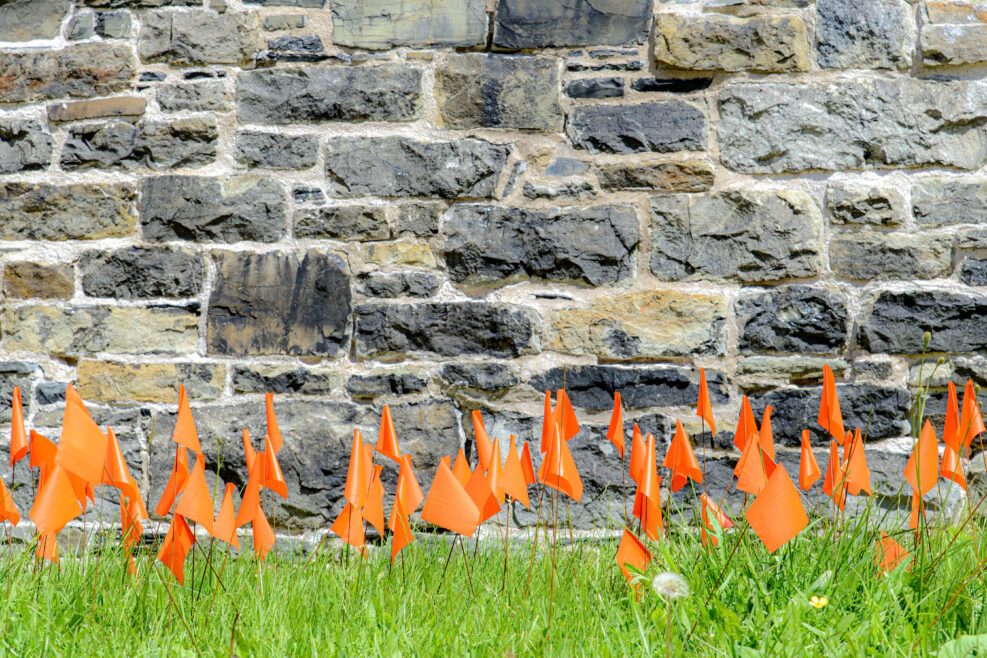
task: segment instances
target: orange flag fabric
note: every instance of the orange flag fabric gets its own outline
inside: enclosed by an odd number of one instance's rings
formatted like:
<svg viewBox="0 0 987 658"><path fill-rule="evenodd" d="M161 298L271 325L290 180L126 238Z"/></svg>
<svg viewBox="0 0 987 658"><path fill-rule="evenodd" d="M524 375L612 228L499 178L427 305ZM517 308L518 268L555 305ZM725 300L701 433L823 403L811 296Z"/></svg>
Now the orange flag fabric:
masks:
<svg viewBox="0 0 987 658"><path fill-rule="evenodd" d="M410 527L407 513L402 506L400 500L396 499L389 526L393 532L391 543L391 560L392 564L401 550L402 550L415 539Z"/></svg>
<svg viewBox="0 0 987 658"><path fill-rule="evenodd" d="M498 486L498 494L502 496L509 496L513 499L522 503L526 508L530 509L530 503L522 464L516 450L515 437L511 434L508 454L497 482Z"/></svg>
<svg viewBox="0 0 987 658"><path fill-rule="evenodd" d="M237 528L241 527L253 521L260 508L260 486L263 474L263 462L259 459L255 459L254 465L249 474L247 483L243 492L240 505L236 515L235 524Z"/></svg>
<svg viewBox="0 0 987 658"><path fill-rule="evenodd" d="M256 457L256 452L252 444L248 429L242 429L242 437L245 456L245 460L248 472L252 470L254 461Z"/></svg>
<svg viewBox="0 0 987 658"><path fill-rule="evenodd" d="M960 423L960 436L968 454L973 439L986 431L977 400L974 386L972 380L968 380L965 386Z"/></svg>
<svg viewBox="0 0 987 658"><path fill-rule="evenodd" d="M344 492L344 497L357 508L362 507L366 497L373 471L372 461L370 462L359 431L355 428Z"/></svg>
<svg viewBox="0 0 987 658"><path fill-rule="evenodd" d="M551 392L545 391L543 419L540 447L540 453L544 455L550 449L553 432L552 428L555 424L554 416L551 404Z"/></svg>
<svg viewBox="0 0 987 658"><path fill-rule="evenodd" d="M855 433L854 439L844 446L844 467L846 475L846 487L849 494L859 496L861 492L866 492L869 496L872 492L870 478L871 474L867 465L864 447L859 427Z"/></svg>
<svg viewBox="0 0 987 658"><path fill-rule="evenodd" d="M340 537L344 543L359 548L363 546L365 542L363 524L363 520L359 510L352 503L347 502L339 515L329 530Z"/></svg>
<svg viewBox="0 0 987 658"><path fill-rule="evenodd" d="M405 514L413 513L418 507L424 499L424 495L421 489L414 472L410 455L406 454L402 456L395 496L396 499L400 501Z"/></svg>
<svg viewBox="0 0 987 658"><path fill-rule="evenodd" d="M915 492L922 496L929 492L937 483L939 467L938 442L934 429L927 419L921 433L906 464L904 471L905 478Z"/></svg>
<svg viewBox="0 0 987 658"><path fill-rule="evenodd" d="M530 450L528 442L525 442L520 456L520 460L524 476L525 484L529 486L535 484L537 481Z"/></svg>
<svg viewBox="0 0 987 658"><path fill-rule="evenodd" d="M772 461L776 461L776 457L771 420L771 415L774 407L768 404L765 408L759 433L759 441L761 448L764 452Z"/></svg>
<svg viewBox="0 0 987 658"><path fill-rule="evenodd" d="M179 395L178 410L175 424L172 436L172 440L176 443L187 448L196 454L201 454L202 450L185 389L183 385L179 385Z"/></svg>
<svg viewBox="0 0 987 658"><path fill-rule="evenodd" d="M183 585L184 577L184 562L195 541L195 536L185 521L180 515L176 514L174 517L168 532L158 554L158 559L167 566L179 583Z"/></svg>
<svg viewBox="0 0 987 658"><path fill-rule="evenodd" d="M55 459L55 464L61 466L67 471L78 476L87 482L95 485L101 482L106 451L107 437L93 420L75 389L69 384L66 390L66 401L61 434Z"/></svg>
<svg viewBox="0 0 987 658"><path fill-rule="evenodd" d="M703 525L701 530L702 542L704 546L711 542L714 547L718 545L718 540L716 536L708 533L715 533L716 529L711 519L714 519L721 532L725 532L735 526L728 516L706 493L701 494L702 516Z"/></svg>
<svg viewBox="0 0 987 658"><path fill-rule="evenodd" d="M258 508L257 512L252 522L252 536L254 552L258 556L259 560L264 561L270 550L274 547L276 539L274 532L270 526L262 509Z"/></svg>
<svg viewBox="0 0 987 658"><path fill-rule="evenodd" d="M399 464L401 461L401 453L391 415L388 405L384 404L382 409L381 420L375 450L382 455Z"/></svg>
<svg viewBox="0 0 987 658"><path fill-rule="evenodd" d="M30 513L30 517L35 524L39 534L56 534L63 529L66 524L80 514L82 511L67 473L61 465L55 465L51 470L43 485L39 489Z"/></svg>
<svg viewBox="0 0 987 658"><path fill-rule="evenodd" d="M747 396L743 395L741 399L741 409L738 424L733 441L733 445L737 448L743 451L747 444L749 439L758 435L758 428L754 414Z"/></svg>
<svg viewBox="0 0 987 658"><path fill-rule="evenodd" d="M634 482L640 484L644 471L645 461L647 458L647 450L645 441L636 422L633 427L631 445L631 451L629 471L631 477Z"/></svg>
<svg viewBox="0 0 987 658"><path fill-rule="evenodd" d="M640 571L645 571L651 559L651 555L645 546L629 529L625 528L616 555L616 561L625 579L629 584L634 576L627 567L632 566Z"/></svg>
<svg viewBox="0 0 987 658"><path fill-rule="evenodd" d="M845 431L835 384L835 378L828 364L823 364L823 388L819 412L817 421L819 425L826 429L841 446L845 440Z"/></svg>
<svg viewBox="0 0 987 658"><path fill-rule="evenodd" d="M681 422L677 420L675 434L664 459L662 466L672 471L671 487L672 493L680 490L690 478L699 484L703 483L703 474L696 459L693 449L684 431Z"/></svg>
<svg viewBox="0 0 987 658"><path fill-rule="evenodd" d="M384 509L383 500L384 490L380 478L380 474L383 469L381 465L374 465L374 474L372 478L362 512L363 517L383 536L385 531L384 518Z"/></svg>
<svg viewBox="0 0 987 658"><path fill-rule="evenodd" d="M645 464L638 490L641 496L640 509L636 509L647 537L655 541L659 541L664 531L661 507L660 486L661 479L658 475L655 451L655 438L649 433L647 437Z"/></svg>
<svg viewBox="0 0 987 658"><path fill-rule="evenodd" d="M155 514L162 517L167 515L170 511L178 495L185 488L189 475L187 449L183 446L176 447L176 457L174 462L172 471L163 491L162 496L155 510Z"/></svg>
<svg viewBox="0 0 987 658"><path fill-rule="evenodd" d="M30 441L29 464L31 468L40 468L43 466L53 467L57 450L57 445L36 431L30 430Z"/></svg>
<svg viewBox="0 0 987 658"><path fill-rule="evenodd" d="M36 552L36 556L39 560L43 559L56 564L59 562L59 558L56 535L53 533L39 535Z"/></svg>
<svg viewBox="0 0 987 658"><path fill-rule="evenodd" d="M480 511L468 493L455 477L450 469L440 465L433 480L420 517L425 521L467 537L472 536L480 522Z"/></svg>
<svg viewBox="0 0 987 658"><path fill-rule="evenodd" d="M958 452L963 441L960 431L960 415L956 391L954 383L950 381L947 386L947 404L943 434L943 441L946 446L952 447L954 451Z"/></svg>
<svg viewBox="0 0 987 658"><path fill-rule="evenodd" d="M493 493L499 504L503 505L505 501L505 496L500 489L499 482L503 466L500 457L501 453L499 439L495 437L493 441L493 447L487 471L487 482L490 489Z"/></svg>
<svg viewBox="0 0 987 658"><path fill-rule="evenodd" d="M947 445L944 449L940 470L940 476L947 479L951 480L959 485L966 491L967 485L964 472L960 462L959 454L951 447Z"/></svg>
<svg viewBox="0 0 987 658"><path fill-rule="evenodd" d="M143 531L143 526L140 521L141 517L141 513L140 506L137 500L128 500L124 495L120 499L121 523L122 539L125 547L130 548L139 540Z"/></svg>
<svg viewBox="0 0 987 658"><path fill-rule="evenodd" d="M484 472L489 468L493 448L492 443L485 429L484 423L479 409L472 412L472 417L478 460L480 466Z"/></svg>
<svg viewBox="0 0 987 658"><path fill-rule="evenodd" d="M750 525L770 553L774 552L801 532L809 523L797 489L783 467L777 467L769 478L767 484L749 507L745 515Z"/></svg>
<svg viewBox="0 0 987 658"><path fill-rule="evenodd" d="M908 551L892 538L882 531L877 547L877 553L875 557L875 565L879 567L883 574L891 572L903 561L910 556ZM906 570L910 571L911 565Z"/></svg>
<svg viewBox="0 0 987 658"><path fill-rule="evenodd" d="M704 420L705 424L709 427L712 435L715 436L716 432L715 421L710 400L705 372L704 368L700 368L700 376L699 391L696 410L696 415Z"/></svg>
<svg viewBox="0 0 987 658"><path fill-rule="evenodd" d="M838 452L838 445L836 441L831 440L830 447L830 453L822 489L824 494L833 498L834 502L840 510L844 509L846 497L845 476L845 471L840 462Z"/></svg>
<svg viewBox="0 0 987 658"><path fill-rule="evenodd" d="M760 445L756 433L746 444L741 456L734 469L734 474L737 479L736 489L756 496L766 485L775 468L775 462L768 456Z"/></svg>
<svg viewBox="0 0 987 658"><path fill-rule="evenodd" d="M11 429L9 451L9 461L11 468L27 454L29 449L24 421L20 387L18 386L13 388L12 401L12 406Z"/></svg>
<svg viewBox="0 0 987 658"><path fill-rule="evenodd" d="M112 428L107 428L107 450L104 462L104 468L101 483L118 489L128 497L135 498L139 496L136 484L131 476L118 441Z"/></svg>
<svg viewBox="0 0 987 658"><path fill-rule="evenodd" d="M473 502L475 506L480 512L479 523L483 522L495 515L499 512L501 508L485 477L481 466L477 464L465 486L465 490Z"/></svg>
<svg viewBox="0 0 987 658"><path fill-rule="evenodd" d="M273 393L267 393L265 397L267 437L268 435L274 448L274 453L279 452L283 444L283 439L276 417L273 406Z"/></svg>
<svg viewBox="0 0 987 658"><path fill-rule="evenodd" d="M217 539L226 543L235 549L239 550L239 542L236 524L235 525L236 514L234 506L233 495L236 488L232 483L228 483L225 488L224 496L218 513L213 526L212 536Z"/></svg>
<svg viewBox="0 0 987 658"><path fill-rule="evenodd" d="M799 478L799 487L805 491L809 491L814 483L822 477L820 468L810 444L810 431L806 429L802 431L801 440L801 448Z"/></svg>
<svg viewBox="0 0 987 658"><path fill-rule="evenodd" d="M457 480L463 487L469 479L472 473L465 455L464 449L461 447L458 452L457 457L451 469Z"/></svg>
<svg viewBox="0 0 987 658"><path fill-rule="evenodd" d="M577 503L581 500L583 489L582 482L566 441L561 438L557 427L556 429L549 452L545 457L538 472L538 478L543 484L568 495Z"/></svg>
<svg viewBox="0 0 987 658"><path fill-rule="evenodd" d="M276 455L276 449L270 436L265 436L265 450L262 454L264 463L264 477L261 485L272 491L281 497L286 500L287 496L287 486Z"/></svg>
<svg viewBox="0 0 987 658"><path fill-rule="evenodd" d="M559 434L564 441L568 441L579 433L580 427L570 400L565 390L561 389L557 391L556 408L554 412L555 421L559 428Z"/></svg>
<svg viewBox="0 0 987 658"><path fill-rule="evenodd" d="M194 467L175 510L175 514L194 521L204 528L208 533L212 534L214 516L211 496L205 476L205 457L199 453Z"/></svg>
<svg viewBox="0 0 987 658"><path fill-rule="evenodd" d="M17 526L20 520L20 515L15 505L11 494L2 480L0 480L0 522L5 521L10 522L13 526Z"/></svg>
<svg viewBox="0 0 987 658"><path fill-rule="evenodd" d="M614 396L614 405L606 437L616 448L621 458L623 459L625 448L622 405L621 394L617 391Z"/></svg>

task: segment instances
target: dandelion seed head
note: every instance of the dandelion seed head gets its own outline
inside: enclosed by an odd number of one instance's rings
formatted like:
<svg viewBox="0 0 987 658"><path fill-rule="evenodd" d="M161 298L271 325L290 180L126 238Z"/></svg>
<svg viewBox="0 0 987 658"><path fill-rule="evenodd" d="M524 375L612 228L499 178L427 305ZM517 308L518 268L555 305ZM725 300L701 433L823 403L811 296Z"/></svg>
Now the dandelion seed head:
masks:
<svg viewBox="0 0 987 658"><path fill-rule="evenodd" d="M689 586L685 579L677 573L671 572L661 572L653 579L652 586L655 592L667 600L671 600L688 597L689 595Z"/></svg>

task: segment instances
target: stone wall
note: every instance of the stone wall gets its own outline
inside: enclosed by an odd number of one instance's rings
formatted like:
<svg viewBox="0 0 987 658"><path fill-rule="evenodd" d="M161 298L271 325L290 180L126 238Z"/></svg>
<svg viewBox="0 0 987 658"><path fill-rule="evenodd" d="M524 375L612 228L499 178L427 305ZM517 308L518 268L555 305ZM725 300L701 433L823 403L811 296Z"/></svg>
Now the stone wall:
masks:
<svg viewBox="0 0 987 658"><path fill-rule="evenodd" d="M603 436L615 390L623 391L627 418L668 442L676 416L704 443L694 414L698 365L707 367L720 431L707 450L710 486L725 487L732 461L728 448L742 393L751 394L757 414L770 404L783 463L796 470L799 431L812 426L823 462L826 441L814 425L823 362L835 368L847 423L868 427L869 461L881 506L907 506L899 490L923 331L932 330L930 351L946 359L937 372L931 414L941 414L946 380L987 382L987 81L987 6L966 0L714 0L681 3L619 0L2 0L0 4L0 267L2 274L0 424L8 423L11 387L22 386L30 426L57 437L65 381L74 381L100 423L114 425L150 499L158 499L169 467L177 382L186 383L212 470L242 485L241 427L263 436L262 393L272 390L287 443L281 457L290 497L278 508L279 526L297 530L325 527L339 510L352 428L372 438L382 404L390 403L402 444L428 482L438 457L471 445L470 410L483 409L491 435L536 438L544 390L566 385L585 429L572 443L587 488L586 504L573 508L578 524L599 525L621 513L619 460ZM24 510L31 490L19 467L17 495Z"/></svg>

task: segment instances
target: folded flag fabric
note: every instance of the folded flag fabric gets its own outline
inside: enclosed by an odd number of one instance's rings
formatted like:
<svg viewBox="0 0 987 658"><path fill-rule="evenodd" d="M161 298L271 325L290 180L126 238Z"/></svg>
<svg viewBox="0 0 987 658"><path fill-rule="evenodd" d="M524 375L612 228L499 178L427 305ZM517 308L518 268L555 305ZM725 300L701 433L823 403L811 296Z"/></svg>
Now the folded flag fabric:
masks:
<svg viewBox="0 0 987 658"><path fill-rule="evenodd" d="M801 441L800 468L799 473L799 488L805 491L809 491L814 483L819 480L822 476L818 462L811 447L810 438L810 430L802 430Z"/></svg>
<svg viewBox="0 0 987 658"><path fill-rule="evenodd" d="M676 430L662 465L672 471L671 487L672 493L680 490L690 478L700 485L703 481L703 473L700 468L691 444L685 434L681 422L676 420Z"/></svg>
<svg viewBox="0 0 987 658"><path fill-rule="evenodd" d="M964 472L960 461L959 454L951 447L947 445L944 448L940 470L940 476L953 481L965 490L967 489L967 485Z"/></svg>
<svg viewBox="0 0 987 658"><path fill-rule="evenodd" d="M366 498L373 472L372 462L368 458L359 430L354 430L353 440L344 491L345 498L357 508L361 508Z"/></svg>
<svg viewBox="0 0 987 658"><path fill-rule="evenodd" d="M817 421L819 425L826 429L841 446L845 439L845 432L835 384L835 378L828 364L823 364L823 389Z"/></svg>
<svg viewBox="0 0 987 658"><path fill-rule="evenodd" d="M718 540L714 533L718 531L723 532L729 529L733 528L734 524L722 509L704 492L701 496L701 502L702 508L701 512L703 525L701 530L702 542L704 546L710 542L714 547L718 545Z"/></svg>
<svg viewBox="0 0 987 658"><path fill-rule="evenodd" d="M877 553L875 557L875 565L879 567L882 573L886 574L892 571L903 561L910 556L909 552L896 541L890 537L882 530L881 535L877 545ZM911 565L906 569L910 571Z"/></svg>
<svg viewBox="0 0 987 658"><path fill-rule="evenodd" d="M167 515L170 511L179 494L185 486L189 476L187 449L183 446L176 447L176 457L173 464L173 468L158 504L155 509L155 514L162 517Z"/></svg>
<svg viewBox="0 0 987 658"><path fill-rule="evenodd" d="M223 499L218 513L214 522L212 536L217 539L226 543L235 549L239 550L239 541L236 523L235 525L236 514L233 497L236 487L232 483L228 483L225 488Z"/></svg>
<svg viewBox="0 0 987 658"><path fill-rule="evenodd" d="M489 466L493 450L493 445L486 431L480 410L473 410L472 417L478 462L483 471L486 472Z"/></svg>
<svg viewBox="0 0 987 658"><path fill-rule="evenodd" d="M401 453L391 415L388 405L384 404L382 411L375 451L395 462L400 464L401 460Z"/></svg>
<svg viewBox="0 0 987 658"><path fill-rule="evenodd" d="M421 514L422 520L467 537L472 536L480 522L480 511L469 494L446 466L440 465L433 480Z"/></svg>
<svg viewBox="0 0 987 658"><path fill-rule="evenodd" d="M498 492L500 496L509 496L513 499L522 503L526 508L530 509L530 505L524 471L521 460L517 453L514 435L511 435L508 452L503 468L497 480Z"/></svg>
<svg viewBox="0 0 987 658"><path fill-rule="evenodd" d="M184 562L195 541L195 536L181 515L176 514L173 519L157 557L169 569L180 585L184 583Z"/></svg>
<svg viewBox="0 0 987 658"><path fill-rule="evenodd" d="M756 438L758 434L758 429L755 417L749 400L747 396L743 395L741 399L741 409L737 427L733 441L733 445L740 450L743 451L751 438Z"/></svg>
<svg viewBox="0 0 987 658"><path fill-rule="evenodd" d="M359 510L352 503L347 502L337 518L329 530L341 538L343 542L357 548L363 547L365 540L363 525L363 519Z"/></svg>
<svg viewBox="0 0 987 658"><path fill-rule="evenodd" d="M926 420L919 437L913 448L904 470L905 479L918 495L923 496L934 487L938 479L939 462L938 441L934 430L930 422Z"/></svg>
<svg viewBox="0 0 987 658"><path fill-rule="evenodd" d="M264 472L262 486L272 491L278 495L283 499L287 499L287 486L277 456L277 452L273 442L268 434L265 438L265 450L262 454L264 463Z"/></svg>
<svg viewBox="0 0 987 658"><path fill-rule="evenodd" d="M176 443L187 448L196 454L201 454L202 450L192 414L184 386L179 385L179 395L178 410L174 429L172 435L172 440Z"/></svg>
<svg viewBox="0 0 987 658"><path fill-rule="evenodd" d="M629 565L640 571L645 571L651 559L651 555L647 548L629 529L625 528L616 553L616 561L626 581L630 584L635 575L628 569Z"/></svg>
<svg viewBox="0 0 987 658"><path fill-rule="evenodd" d="M102 480L107 438L92 419L81 398L70 383L66 389L66 400L61 433L55 458L55 464L76 475L86 482L96 485Z"/></svg>
<svg viewBox="0 0 987 658"><path fill-rule="evenodd" d="M855 432L852 442L848 441L844 446L844 467L846 475L846 484L847 492L852 495L859 495L863 492L869 495L872 493L870 478L871 474L868 467L861 432L858 427Z"/></svg>
<svg viewBox="0 0 987 658"><path fill-rule="evenodd" d="M12 467L25 456L27 455L29 447L26 434L24 421L20 386L14 386L12 394L12 405L11 428L9 450L9 464Z"/></svg>
<svg viewBox="0 0 987 658"><path fill-rule="evenodd" d="M977 400L974 386L972 380L968 380L965 386L960 420L959 435L968 455L972 441L978 436L986 431Z"/></svg>
<svg viewBox="0 0 987 658"><path fill-rule="evenodd" d="M200 453L196 458L196 463L182 492L181 497L175 510L175 514L193 521L202 526L205 531L211 534L213 529L214 511L210 492L205 476L205 457Z"/></svg>
<svg viewBox="0 0 987 658"><path fill-rule="evenodd" d="M749 507L745 515L747 521L770 553L774 552L796 536L808 525L808 519L797 490L794 484L783 467L778 466L774 470L767 483Z"/></svg>
<svg viewBox="0 0 987 658"><path fill-rule="evenodd" d="M20 515L15 505L11 494L1 479L0 482L0 522L6 521L10 523L14 526L17 526L20 520Z"/></svg>
<svg viewBox="0 0 987 658"><path fill-rule="evenodd" d="M703 368L700 368L700 376L699 391L696 410L696 416L701 417L710 430L714 437L716 433L715 421L710 400L705 372Z"/></svg>
<svg viewBox="0 0 987 658"><path fill-rule="evenodd" d="M267 436L270 438L275 454L279 452L283 444L283 438L275 414L273 404L273 393L267 393L265 397L265 404Z"/></svg>
<svg viewBox="0 0 987 658"><path fill-rule="evenodd" d="M62 530L66 524L83 512L67 473L63 467L56 464L47 475L44 482L39 489L30 513L30 518L34 522L39 534L56 534Z"/></svg>
<svg viewBox="0 0 987 658"><path fill-rule="evenodd" d="M621 404L621 394L617 391L614 396L614 405L606 436L616 448L620 457L623 459L625 448L623 420L623 414Z"/></svg>

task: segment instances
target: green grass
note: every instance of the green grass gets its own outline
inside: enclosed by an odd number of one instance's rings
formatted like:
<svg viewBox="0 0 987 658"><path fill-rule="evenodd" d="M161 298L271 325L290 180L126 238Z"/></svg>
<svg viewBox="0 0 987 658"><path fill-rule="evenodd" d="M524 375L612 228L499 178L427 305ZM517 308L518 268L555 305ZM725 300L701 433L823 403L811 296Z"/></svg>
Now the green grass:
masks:
<svg viewBox="0 0 987 658"><path fill-rule="evenodd" d="M314 558L281 556L261 566L248 554L225 562L218 544L207 564L208 544L187 563L185 587L179 587L149 553L138 557L141 573L135 579L126 575L119 551L105 549L98 563L92 554L85 561L64 559L61 568L35 568L32 555L17 547L0 559L0 595L10 585L1 619L0 656L227 656L231 650L238 656L491 655L665 655L667 615L671 615L672 655L783 656L932 655L951 638L986 633L984 582L976 569L987 556L983 528L930 529L921 550L915 550L913 532L896 535L915 558L914 567L882 577L873 564L877 534L861 520L847 521L835 542L826 520L817 520L799 537L771 556L741 520L714 551L702 548L697 534L673 531L661 545L650 544L653 555L646 577L669 570L684 575L692 593L670 607L646 585L638 602L614 565L615 540L558 547L554 562L542 535L528 586L530 543L512 543L505 588L503 543L494 539L469 552L469 575L458 546L443 578L448 550L440 537L422 533L391 569L386 545L365 560L327 544ZM811 595L826 595L830 604L819 610L807 604ZM931 565L955 536L941 563ZM220 570L223 581L214 600ZM978 655L943 651L940 655Z"/></svg>

